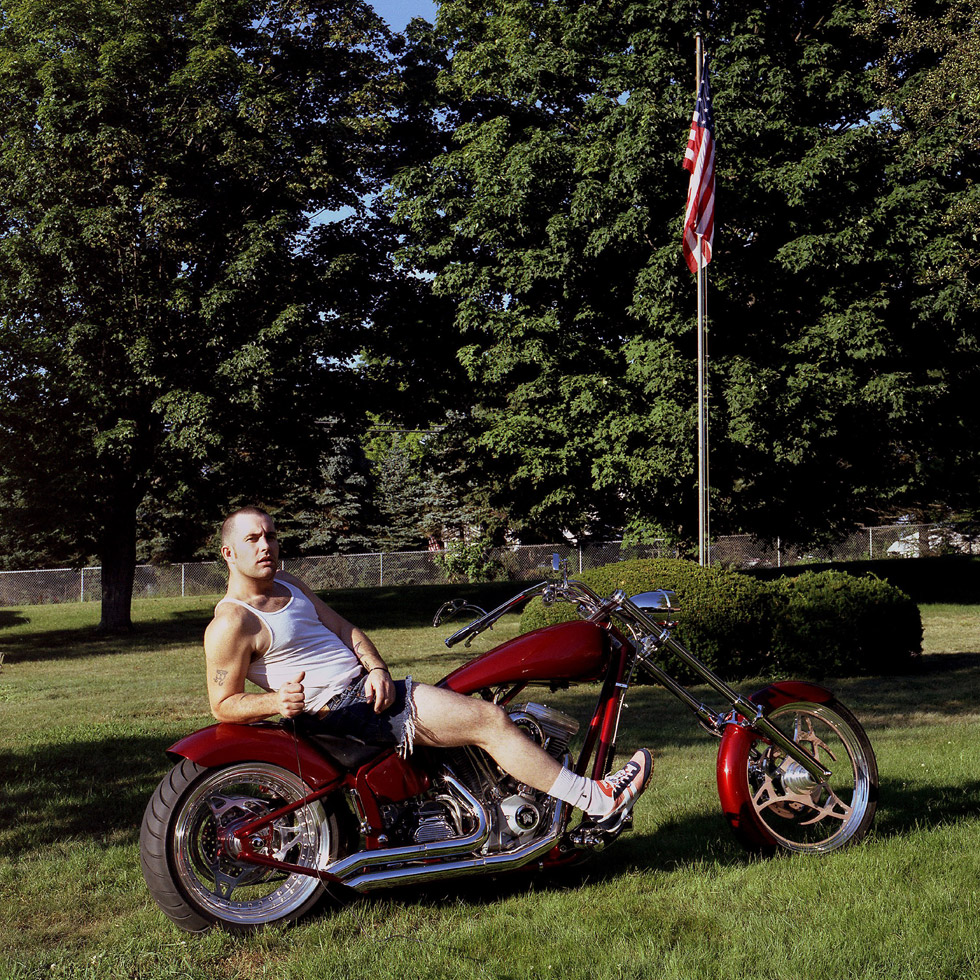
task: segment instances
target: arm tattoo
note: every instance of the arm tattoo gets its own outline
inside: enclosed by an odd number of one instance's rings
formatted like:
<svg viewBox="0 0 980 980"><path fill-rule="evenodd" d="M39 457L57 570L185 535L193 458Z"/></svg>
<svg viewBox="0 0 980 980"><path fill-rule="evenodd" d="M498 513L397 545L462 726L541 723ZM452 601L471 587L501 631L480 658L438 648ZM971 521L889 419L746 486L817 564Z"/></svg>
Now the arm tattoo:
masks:
<svg viewBox="0 0 980 980"><path fill-rule="evenodd" d="M219 686L223 686L224 683L228 675L228 671L221 669L216 669L214 677L214 682Z"/></svg>

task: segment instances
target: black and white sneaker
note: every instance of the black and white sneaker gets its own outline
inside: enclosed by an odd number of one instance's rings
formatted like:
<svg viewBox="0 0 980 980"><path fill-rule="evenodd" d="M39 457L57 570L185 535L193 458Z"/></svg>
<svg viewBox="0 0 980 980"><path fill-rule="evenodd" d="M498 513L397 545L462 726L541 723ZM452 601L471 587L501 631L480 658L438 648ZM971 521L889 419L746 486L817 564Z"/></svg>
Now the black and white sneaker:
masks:
<svg viewBox="0 0 980 980"><path fill-rule="evenodd" d="M620 827L640 796L648 785L654 766L652 754L646 749L639 749L624 767L616 772L597 782L600 791L612 801L612 808L607 812L595 818L596 826L604 831L613 831Z"/></svg>

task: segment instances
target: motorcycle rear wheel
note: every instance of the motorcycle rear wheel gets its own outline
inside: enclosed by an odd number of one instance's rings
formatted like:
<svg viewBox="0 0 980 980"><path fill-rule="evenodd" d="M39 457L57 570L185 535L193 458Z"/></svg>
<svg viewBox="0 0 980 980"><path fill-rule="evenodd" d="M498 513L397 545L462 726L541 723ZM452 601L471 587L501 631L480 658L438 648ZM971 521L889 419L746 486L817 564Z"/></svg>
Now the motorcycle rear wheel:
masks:
<svg viewBox="0 0 980 980"><path fill-rule="evenodd" d="M799 701L778 705L765 716L798 742L833 774L826 783L818 783L767 739L743 729L726 764L743 779L743 802L738 814L728 814L734 833L748 848L771 853L780 850L798 853L826 853L861 840L872 827L878 799L878 772L873 748L864 730L852 713L834 698L822 703Z"/></svg>
<svg viewBox="0 0 980 980"><path fill-rule="evenodd" d="M149 891L161 910L181 928L200 933L217 924L231 931L250 931L270 923L295 921L308 913L327 895L327 888L314 876L285 872L237 859L219 841L230 840L233 828L304 798L310 790L296 774L268 762L245 762L207 769L185 759L162 780L146 808L140 835L141 866ZM315 802L277 819L261 832L265 836L257 850L284 862L321 868L339 855L340 833L336 814Z"/></svg>

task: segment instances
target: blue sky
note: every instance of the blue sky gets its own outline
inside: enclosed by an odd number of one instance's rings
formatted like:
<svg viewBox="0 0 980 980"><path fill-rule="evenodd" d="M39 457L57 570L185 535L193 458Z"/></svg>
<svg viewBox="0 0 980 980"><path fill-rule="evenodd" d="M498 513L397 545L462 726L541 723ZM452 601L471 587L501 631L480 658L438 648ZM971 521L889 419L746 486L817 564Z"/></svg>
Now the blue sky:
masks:
<svg viewBox="0 0 980 980"><path fill-rule="evenodd" d="M401 31L413 17L421 16L432 24L436 18L437 4L432 0L369 0L377 12L388 24L394 31Z"/></svg>

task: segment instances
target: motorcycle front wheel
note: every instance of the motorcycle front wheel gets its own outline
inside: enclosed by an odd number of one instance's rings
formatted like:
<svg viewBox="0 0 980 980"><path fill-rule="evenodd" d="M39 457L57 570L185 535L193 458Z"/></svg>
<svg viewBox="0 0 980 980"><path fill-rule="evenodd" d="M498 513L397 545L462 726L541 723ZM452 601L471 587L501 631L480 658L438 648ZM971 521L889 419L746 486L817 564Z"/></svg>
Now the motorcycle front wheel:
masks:
<svg viewBox="0 0 980 980"><path fill-rule="evenodd" d="M725 780L727 792L722 792L726 815L737 838L749 848L771 853L780 850L798 853L826 853L863 839L873 824L878 798L878 775L874 751L863 728L851 712L834 698L825 702L793 701L773 707L765 715L833 774L827 781L817 781L773 743L748 728L728 728L719 755L719 788Z"/></svg>
<svg viewBox="0 0 980 980"><path fill-rule="evenodd" d="M249 931L269 923L295 921L312 910L328 892L316 876L286 872L237 859L234 855L234 829L303 799L310 790L296 774L268 762L247 762L205 769L185 759L160 782L145 811L140 838L141 865L149 891L161 910L182 929L201 933L217 923L232 931ZM337 816L316 801L278 818L257 832L253 847L265 856L300 866L323 867L339 855L340 837Z"/></svg>

